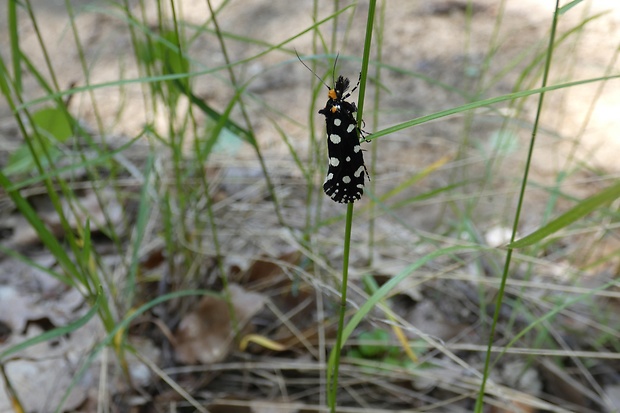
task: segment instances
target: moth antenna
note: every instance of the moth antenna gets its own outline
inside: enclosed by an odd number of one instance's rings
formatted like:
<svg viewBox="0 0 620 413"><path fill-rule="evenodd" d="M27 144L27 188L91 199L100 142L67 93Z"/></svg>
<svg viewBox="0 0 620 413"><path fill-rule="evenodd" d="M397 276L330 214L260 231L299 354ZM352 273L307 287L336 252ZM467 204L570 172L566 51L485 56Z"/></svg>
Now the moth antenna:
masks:
<svg viewBox="0 0 620 413"><path fill-rule="evenodd" d="M334 62L332 74L332 77L334 88L336 84L335 78L336 68L339 56L339 52L338 52Z"/></svg>
<svg viewBox="0 0 620 413"><path fill-rule="evenodd" d="M328 90L331 90L331 88L324 82L322 78L317 75L310 67L303 62L296 50L295 49L295 53L298 59L311 73L315 75L315 76L320 82L326 86Z"/></svg>

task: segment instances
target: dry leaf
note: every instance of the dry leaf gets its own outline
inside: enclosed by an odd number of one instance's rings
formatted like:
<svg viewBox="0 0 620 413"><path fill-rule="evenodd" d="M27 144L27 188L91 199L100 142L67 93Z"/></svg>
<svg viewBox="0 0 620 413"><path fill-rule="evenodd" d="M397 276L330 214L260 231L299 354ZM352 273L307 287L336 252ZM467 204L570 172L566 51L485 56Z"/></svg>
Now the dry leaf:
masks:
<svg viewBox="0 0 620 413"><path fill-rule="evenodd" d="M175 335L176 343L175 347L177 360L183 363L191 364L199 362L205 364L221 361L230 353L233 336L233 330L228 305L224 299L206 295L196 306L196 307L183 318ZM263 296L257 293L247 291L235 284L231 284L229 288L231 301L240 327L244 325L247 321L263 307L264 300Z"/></svg>
<svg viewBox="0 0 620 413"><path fill-rule="evenodd" d="M27 348L3 361L6 374L27 412L44 412L53 411L58 406L74 376L78 363L83 360L85 354L90 352L101 334L101 325L97 319L93 319L83 327L73 332L70 336L58 338L52 342L44 342ZM86 382L94 376L86 374L81 381L74 386L68 398L63 405L62 411L74 410L86 400L88 387L93 386L92 382ZM37 325L33 325L28 328L27 335L21 336L13 335L7 342L0 346L0 352L44 332ZM12 411L11 405L8 399L4 381L0 379L0 412Z"/></svg>

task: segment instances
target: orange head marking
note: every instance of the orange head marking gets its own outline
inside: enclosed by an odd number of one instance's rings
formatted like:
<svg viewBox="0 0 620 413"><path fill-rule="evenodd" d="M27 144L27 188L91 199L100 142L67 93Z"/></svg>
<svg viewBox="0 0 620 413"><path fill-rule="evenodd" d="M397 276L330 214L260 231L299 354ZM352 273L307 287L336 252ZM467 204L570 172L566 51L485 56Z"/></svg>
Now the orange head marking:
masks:
<svg viewBox="0 0 620 413"><path fill-rule="evenodd" d="M337 98L337 94L335 90L336 89L330 89L328 93L328 98L333 99L331 100L336 100Z"/></svg>
<svg viewBox="0 0 620 413"><path fill-rule="evenodd" d="M340 106L339 105L336 105L332 106L330 110L331 110L332 113L335 113L339 111L340 110Z"/></svg>

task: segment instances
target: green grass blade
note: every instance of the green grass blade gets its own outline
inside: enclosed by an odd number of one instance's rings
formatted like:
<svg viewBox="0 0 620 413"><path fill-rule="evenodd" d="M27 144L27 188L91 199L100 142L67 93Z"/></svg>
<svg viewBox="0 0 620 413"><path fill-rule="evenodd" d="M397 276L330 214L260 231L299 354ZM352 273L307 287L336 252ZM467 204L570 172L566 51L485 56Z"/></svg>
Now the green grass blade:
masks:
<svg viewBox="0 0 620 413"><path fill-rule="evenodd" d="M280 50L285 45L313 30L354 6L352 4L323 19L304 29L295 35L271 47L252 56L224 65L219 66L201 71L196 71L189 73L183 73L141 77L130 79L122 79L106 82L90 84L86 86L81 86L36 98L26 102L21 103L15 107L16 112L35 105L69 95L98 89L123 86L137 83L141 84L161 82L178 79L183 79L215 73L251 62L275 50Z"/></svg>
<svg viewBox="0 0 620 413"><path fill-rule="evenodd" d="M514 249L526 247L540 241L561 229L566 227L579 219L592 212L601 206L614 200L620 197L620 182L580 202L568 211L558 217L539 229L519 240L509 244L507 247Z"/></svg>
<svg viewBox="0 0 620 413"><path fill-rule="evenodd" d="M97 157L80 162L71 164L62 168L55 168L49 172L26 179L16 183L12 183L9 187L5 188L8 191L13 191L37 184L48 179L57 177L73 170L79 170L88 166L93 167L107 163L112 158L129 148L143 136L139 135L132 139L115 150L103 153ZM2 172L6 174L3 170Z"/></svg>
<svg viewBox="0 0 620 413"><path fill-rule="evenodd" d="M481 247L475 246L454 246L437 250L424 256L404 269L384 284L371 296L368 299L356 312L343 330L342 343L345 343L358 325L370 312L377 305L400 283L409 276L416 270L431 261L442 256L474 250L482 249ZM335 358L336 348L334 347L330 354L330 361ZM328 382L331 380L328 375Z"/></svg>
<svg viewBox="0 0 620 413"><path fill-rule="evenodd" d="M18 4L17 0L8 0L8 9L7 18L9 25L9 33L11 48L11 54L13 66L14 84L18 95L21 95L22 85L21 56L21 52L19 48L19 32L18 27L17 4Z"/></svg>
<svg viewBox="0 0 620 413"><path fill-rule="evenodd" d="M565 13L583 1L584 0L574 0L569 3L563 6L558 9L558 14L560 14L560 15Z"/></svg>
<svg viewBox="0 0 620 413"><path fill-rule="evenodd" d="M228 118L228 116L232 108L229 106L224 114L221 114L208 105L201 99L192 93L181 84L174 81L175 85L187 96L190 101L200 109L203 113L216 122L219 123L223 121L223 127L228 129L236 135L241 137L254 147L257 145L254 136L247 130ZM239 99L237 98L232 101L235 102Z"/></svg>
<svg viewBox="0 0 620 413"><path fill-rule="evenodd" d="M337 343L332 352L333 358L331 358L327 368L328 404L332 413L336 412L340 352L342 347L344 320L346 312L348 281L347 283L353 211L353 202L347 205L347 213L344 240L343 262L341 292L341 305L339 311L339 320L337 336ZM367 77L374 21L376 5L376 0L370 0L369 5L362 65L361 69L357 111L357 122L360 124L363 114L365 90Z"/></svg>
<svg viewBox="0 0 620 413"><path fill-rule="evenodd" d="M144 176L144 180L140 196L137 219L135 226L134 238L132 248L131 262L126 283L126 287L124 292L126 297L125 301L127 308L131 307L133 302L135 292L138 269L140 248L142 245L147 225L152 209L152 205L150 197L151 181L151 173L153 170L155 156L151 152L146 161Z"/></svg>
<svg viewBox="0 0 620 413"><path fill-rule="evenodd" d="M376 132L367 137L369 141L387 135L424 123L441 118L463 112L503 102L521 98L545 92L563 89L591 83L601 82L620 78L620 74L616 75L606 76L570 82L512 93L492 98L482 100L421 117L392 126Z"/></svg>
<svg viewBox="0 0 620 413"><path fill-rule="evenodd" d="M38 235L41 241L50 251L59 262L67 273L72 275L69 277L65 277L62 281L71 286L75 286L74 277L81 280L83 279L80 272L59 242L43 222L27 200L23 198L18 191L7 189L12 186L12 182L0 171L0 187L6 188L5 189L19 211L31 225Z"/></svg>

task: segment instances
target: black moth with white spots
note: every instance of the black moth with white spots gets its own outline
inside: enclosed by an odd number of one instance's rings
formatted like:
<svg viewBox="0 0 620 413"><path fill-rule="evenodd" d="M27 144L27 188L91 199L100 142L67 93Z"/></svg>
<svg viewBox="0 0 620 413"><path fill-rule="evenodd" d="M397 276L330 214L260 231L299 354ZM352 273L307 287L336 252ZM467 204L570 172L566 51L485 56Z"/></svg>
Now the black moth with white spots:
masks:
<svg viewBox="0 0 620 413"><path fill-rule="evenodd" d="M363 194L365 177L367 173L360 144L356 116L357 109L355 103L345 101L351 94L346 92L349 87L349 79L342 76L339 76L333 89L328 92L328 100L325 107L318 112L326 117L326 122L329 165L326 179L323 185L324 193L337 203L351 203L361 198Z"/></svg>

